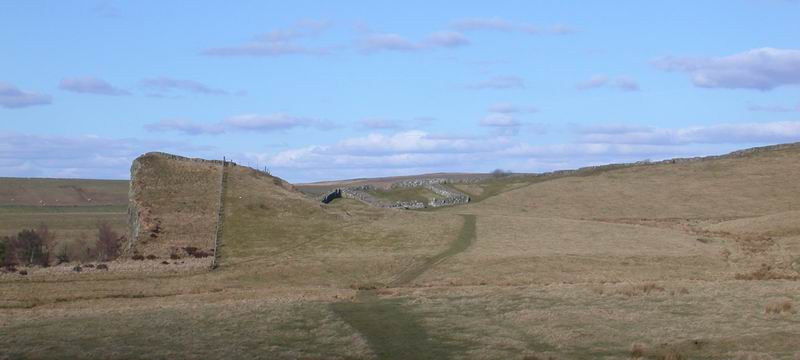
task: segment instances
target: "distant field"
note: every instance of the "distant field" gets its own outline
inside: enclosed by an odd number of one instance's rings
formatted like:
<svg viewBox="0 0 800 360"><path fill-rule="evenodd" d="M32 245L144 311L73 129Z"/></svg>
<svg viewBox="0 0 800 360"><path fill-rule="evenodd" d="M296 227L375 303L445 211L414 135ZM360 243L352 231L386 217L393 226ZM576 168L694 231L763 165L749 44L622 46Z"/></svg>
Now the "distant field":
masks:
<svg viewBox="0 0 800 360"><path fill-rule="evenodd" d="M107 223L119 234L127 234L127 225L128 181L110 180L15 178L14 178L0 178L0 236L8 236L16 234L24 229L34 229L45 223L51 232L55 233L56 239L59 243L69 244L81 239L92 245L97 236L97 227L99 223Z"/></svg>
<svg viewBox="0 0 800 360"><path fill-rule="evenodd" d="M87 206L110 205L127 205L128 197L129 180L103 180L69 179L14 178L0 178L0 205L24 205L47 206Z"/></svg>

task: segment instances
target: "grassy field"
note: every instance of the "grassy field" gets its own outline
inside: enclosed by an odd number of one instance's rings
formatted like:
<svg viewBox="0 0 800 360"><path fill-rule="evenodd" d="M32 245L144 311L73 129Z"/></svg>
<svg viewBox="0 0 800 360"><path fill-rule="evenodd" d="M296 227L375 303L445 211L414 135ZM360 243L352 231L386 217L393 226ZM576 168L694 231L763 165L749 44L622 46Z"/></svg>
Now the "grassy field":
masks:
<svg viewBox="0 0 800 360"><path fill-rule="evenodd" d="M119 234L127 234L127 211L129 182L116 180L58 179L42 179L0 178L0 237L14 235L25 229L36 229L43 223L54 233L59 246L68 246L84 240L91 247L97 237L98 224L107 223Z"/></svg>
<svg viewBox="0 0 800 360"><path fill-rule="evenodd" d="M110 263L110 272L61 273L58 277L27 275L0 275L0 358L198 358L202 357L337 358L700 359L800 359L800 181L800 145L702 161L627 166L548 176L511 176L452 186L474 197L469 205L422 211L376 209L346 198L325 205L294 190L292 186L266 174L241 167L229 168L218 270L209 271L184 264L160 265L160 259L128 265L129 261ZM0 208L3 223L27 208ZM167 203L153 210L168 215L181 206ZM166 246L182 240L167 233L158 239ZM211 197L195 203L197 208L214 207ZM98 207L86 213L86 217L104 214ZM77 214L59 226L82 221ZM211 230L198 227L195 231L203 236Z"/></svg>
<svg viewBox="0 0 800 360"><path fill-rule="evenodd" d="M127 205L129 184L128 180L100 180L78 179L56 179L0 178L0 206L8 205L29 206L87 206L110 205Z"/></svg>
<svg viewBox="0 0 800 360"><path fill-rule="evenodd" d="M432 199L441 197L426 188L418 187L415 188L406 188L388 189L384 190L382 189L370 190L368 193L381 200L389 202L408 201L418 201L427 204Z"/></svg>

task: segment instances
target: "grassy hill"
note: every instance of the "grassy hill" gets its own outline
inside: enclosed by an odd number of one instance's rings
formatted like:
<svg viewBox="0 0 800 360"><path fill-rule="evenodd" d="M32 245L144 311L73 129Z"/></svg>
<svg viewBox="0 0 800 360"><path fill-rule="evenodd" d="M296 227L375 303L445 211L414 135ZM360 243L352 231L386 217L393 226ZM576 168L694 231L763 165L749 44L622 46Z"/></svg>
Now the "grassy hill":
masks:
<svg viewBox="0 0 800 360"><path fill-rule="evenodd" d="M577 218L717 218L754 216L800 209L800 197L792 195L800 193L800 167L796 164L800 153L800 144L702 160L670 162L624 167L607 171L597 170L560 177L555 176L532 179L531 184L493 197L476 206L479 211L505 213L516 212L534 216Z"/></svg>
<svg viewBox="0 0 800 360"><path fill-rule="evenodd" d="M26 278L0 274L0 356L39 358L58 357L122 358L131 353L147 357L395 358L666 359L794 359L800 346L800 167L800 146L793 144L704 159L603 167L540 175L507 176L452 186L472 195L475 201L466 205L420 211L377 209L346 198L323 205L280 179L246 167L228 166L218 269L179 273L180 264L159 265L161 259L142 262L160 270L155 272L113 271L115 267L129 270L125 262L111 264L112 271L63 274L58 280L33 272ZM140 233L150 235L157 220L161 223L156 239L146 239L146 251L191 244L210 245L222 166L152 153L134 167L134 200L142 211Z"/></svg>

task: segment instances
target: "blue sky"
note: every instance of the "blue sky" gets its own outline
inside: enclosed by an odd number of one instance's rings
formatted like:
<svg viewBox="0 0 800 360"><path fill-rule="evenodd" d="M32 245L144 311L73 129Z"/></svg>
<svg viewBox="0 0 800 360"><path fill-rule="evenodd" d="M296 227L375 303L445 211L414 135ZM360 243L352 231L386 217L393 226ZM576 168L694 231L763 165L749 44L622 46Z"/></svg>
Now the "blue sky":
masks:
<svg viewBox="0 0 800 360"><path fill-rule="evenodd" d="M800 141L800 2L786 0L671 2L611 1L497 1L454 5L424 1L384 2L237 2L217 3L142 1L5 1L0 5L0 176L128 178L130 162L145 151L162 151L207 158L230 157L242 164L269 168L275 174L294 182L446 171L485 172L498 168L521 172L536 172L606 163L715 154L751 146Z"/></svg>

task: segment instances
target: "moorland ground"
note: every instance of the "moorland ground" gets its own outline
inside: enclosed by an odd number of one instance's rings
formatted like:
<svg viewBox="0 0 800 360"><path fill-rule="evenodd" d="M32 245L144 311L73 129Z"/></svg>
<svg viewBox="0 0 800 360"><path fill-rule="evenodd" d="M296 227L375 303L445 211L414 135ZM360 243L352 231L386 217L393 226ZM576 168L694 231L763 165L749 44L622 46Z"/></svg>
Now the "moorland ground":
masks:
<svg viewBox="0 0 800 360"><path fill-rule="evenodd" d="M470 205L412 211L373 208L351 199L339 199L324 205L272 176L243 167L228 167L223 199L224 211L217 270L162 262L164 256L131 264L128 258L109 263L110 271L60 272L57 277L43 269L31 269L30 275L7 274L0 276L0 358L196 358L239 357L284 358L429 358L686 359L796 359L800 347L800 147L790 145L710 159L608 167L546 176L507 176L452 186L473 196ZM31 212L3 209L3 229L8 232L34 220L6 220L52 212L51 230L66 233L82 216L43 207ZM175 215L182 206L167 201L176 190L165 185L158 200L175 209L158 213L164 224L189 214ZM188 164L166 162L145 183L179 176ZM206 236L210 229L197 227L180 231ZM107 215L125 223L124 214ZM207 187L217 176L197 183ZM157 241L170 242L165 234Z"/></svg>

